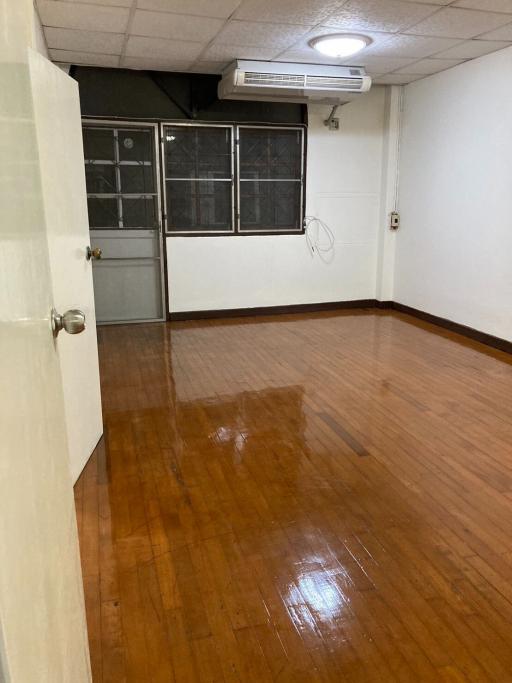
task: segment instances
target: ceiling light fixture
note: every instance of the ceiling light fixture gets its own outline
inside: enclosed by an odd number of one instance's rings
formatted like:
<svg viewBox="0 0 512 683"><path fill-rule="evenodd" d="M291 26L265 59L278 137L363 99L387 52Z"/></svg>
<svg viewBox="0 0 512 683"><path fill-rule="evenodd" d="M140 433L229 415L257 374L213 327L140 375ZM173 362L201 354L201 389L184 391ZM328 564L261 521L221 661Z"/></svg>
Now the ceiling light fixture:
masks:
<svg viewBox="0 0 512 683"><path fill-rule="evenodd" d="M369 45L372 41L369 37L361 35L347 34L331 34L312 39L309 43L310 46L322 54L330 57L337 58L347 57L353 55Z"/></svg>

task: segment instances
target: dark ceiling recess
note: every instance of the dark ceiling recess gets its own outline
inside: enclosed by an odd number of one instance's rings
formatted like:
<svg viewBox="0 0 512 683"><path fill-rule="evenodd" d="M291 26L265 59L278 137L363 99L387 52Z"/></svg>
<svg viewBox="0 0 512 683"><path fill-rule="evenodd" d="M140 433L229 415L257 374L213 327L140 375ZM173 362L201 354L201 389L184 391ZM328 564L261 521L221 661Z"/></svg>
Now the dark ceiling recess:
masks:
<svg viewBox="0 0 512 683"><path fill-rule="evenodd" d="M82 115L134 119L220 121L278 123L300 124L307 123L307 109L305 105L288 103L252 102L217 100L217 86L220 76L214 75L129 70L74 66L69 72L79 84Z"/></svg>

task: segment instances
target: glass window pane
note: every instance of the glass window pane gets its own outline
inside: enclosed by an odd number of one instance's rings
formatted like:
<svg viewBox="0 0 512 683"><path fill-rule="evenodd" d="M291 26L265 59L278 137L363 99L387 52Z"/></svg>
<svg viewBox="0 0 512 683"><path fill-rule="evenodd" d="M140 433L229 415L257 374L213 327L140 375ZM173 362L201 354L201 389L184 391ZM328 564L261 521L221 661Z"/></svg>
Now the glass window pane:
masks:
<svg viewBox="0 0 512 683"><path fill-rule="evenodd" d="M118 228L118 208L117 199L92 198L88 198L89 227L94 228Z"/></svg>
<svg viewBox="0 0 512 683"><path fill-rule="evenodd" d="M166 186L167 193L168 231L232 231L232 186L231 181L223 182L201 181L167 181Z"/></svg>
<svg viewBox="0 0 512 683"><path fill-rule="evenodd" d="M154 175L152 166L142 165L120 165L121 193L155 193Z"/></svg>
<svg viewBox="0 0 512 683"><path fill-rule="evenodd" d="M156 202L155 198L143 198L145 197L131 198L123 197L122 201L123 219L123 224L124 228L152 228L157 227L155 206Z"/></svg>
<svg viewBox="0 0 512 683"><path fill-rule="evenodd" d="M83 130L84 152L84 156L86 160L102 160L115 161L114 131L111 129L91 128L85 127Z"/></svg>
<svg viewBox="0 0 512 683"><path fill-rule="evenodd" d="M119 161L140 161L153 162L153 132L149 130L133 130L120 128L118 131Z"/></svg>
<svg viewBox="0 0 512 683"><path fill-rule="evenodd" d="M240 146L239 157L240 177L246 179L300 179L302 162L302 130L243 128L239 129Z"/></svg>
<svg viewBox="0 0 512 683"><path fill-rule="evenodd" d="M298 231L302 228L300 224L301 208L301 182L274 182L240 182L240 231L250 232L255 231Z"/></svg>
<svg viewBox="0 0 512 683"><path fill-rule="evenodd" d="M166 127L164 135L166 167L166 178L199 178L204 179L215 178L231 179L232 172L231 128L197 127L174 127Z"/></svg>
<svg viewBox="0 0 512 683"><path fill-rule="evenodd" d="M114 165L106 165L94 163L95 164L86 164L86 184L88 193L103 194L113 194L117 192L116 185L116 170Z"/></svg>

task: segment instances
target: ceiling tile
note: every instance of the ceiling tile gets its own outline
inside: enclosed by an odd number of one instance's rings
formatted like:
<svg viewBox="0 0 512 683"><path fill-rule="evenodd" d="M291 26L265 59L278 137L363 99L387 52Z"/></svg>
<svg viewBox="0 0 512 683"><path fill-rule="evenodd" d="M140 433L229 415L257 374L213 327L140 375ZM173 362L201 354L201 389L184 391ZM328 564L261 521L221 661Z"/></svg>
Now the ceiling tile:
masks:
<svg viewBox="0 0 512 683"><path fill-rule="evenodd" d="M512 13L512 0L459 0L452 5L455 7L459 7L486 11Z"/></svg>
<svg viewBox="0 0 512 683"><path fill-rule="evenodd" d="M400 34L394 34L389 36L385 40L378 44L370 46L367 51L367 55L376 56L414 58L421 59L419 58L427 57L454 46L460 44L460 39L429 37L415 36Z"/></svg>
<svg viewBox="0 0 512 683"><path fill-rule="evenodd" d="M232 14L239 5L241 0L194 0L194 3L189 0L137 0L137 7L140 9L171 12L199 16L227 18Z"/></svg>
<svg viewBox="0 0 512 683"><path fill-rule="evenodd" d="M505 24L510 21L510 16L503 14L493 13L448 7L440 9L437 13L408 29L406 33L422 35L432 35L456 38L472 38L484 32L489 31Z"/></svg>
<svg viewBox="0 0 512 683"><path fill-rule="evenodd" d="M428 4L443 6L450 5L455 0L428 0ZM425 0L405 0L403 1L424 4Z"/></svg>
<svg viewBox="0 0 512 683"><path fill-rule="evenodd" d="M136 10L130 30L131 35L158 37L171 39L201 41L210 41L222 27L225 22L221 19L208 18L167 13Z"/></svg>
<svg viewBox="0 0 512 683"><path fill-rule="evenodd" d="M279 48L258 47L248 46L227 45L214 43L207 48L205 52L201 55L201 59L209 61L232 61L236 59L270 60L276 57L277 53L279 52Z"/></svg>
<svg viewBox="0 0 512 683"><path fill-rule="evenodd" d="M512 0L359 0L36 0L42 19L49 48L60 62L87 63L103 66L118 66L116 56L122 51L132 6L136 7L129 30L130 34L121 66L131 68L218 73L235 58L313 63L362 65L381 82L387 72L394 71L395 82L428 74L506 47L512 43ZM350 60L328 58L310 48L307 41L320 35L340 32L363 32L374 40L370 46Z"/></svg>
<svg viewBox="0 0 512 683"><path fill-rule="evenodd" d="M104 5L122 7L129 7L133 4L133 0L85 0L86 4L95 5ZM77 3L85 1L83 0L64 0L67 2L72 3ZM36 5L40 5L40 0L36 0Z"/></svg>
<svg viewBox="0 0 512 683"><path fill-rule="evenodd" d="M46 27L44 30L46 41L49 48L89 52L87 53L114 54L120 55L124 40L124 34L117 34L100 32L86 31L50 27Z"/></svg>
<svg viewBox="0 0 512 683"><path fill-rule="evenodd" d="M142 57L130 57L126 56L121 59L121 67L126 68L142 70L169 71L187 71L191 66L193 62L191 61L164 59L154 59Z"/></svg>
<svg viewBox="0 0 512 683"><path fill-rule="evenodd" d="M405 58L367 57L362 55L358 58L356 55L352 60L344 62L351 65L357 65L366 67L366 69L375 73L385 73L405 67L417 61L416 59Z"/></svg>
<svg viewBox="0 0 512 683"><path fill-rule="evenodd" d="M64 2L60 0L39 0L38 7L41 19L43 25L48 26L119 33L124 33L127 27L129 12L129 8L104 6L92 6L76 2Z"/></svg>
<svg viewBox="0 0 512 683"><path fill-rule="evenodd" d="M451 58L472 59L504 48L510 45L512 42L500 41L472 40L467 40L452 48L439 53L436 57Z"/></svg>
<svg viewBox="0 0 512 683"><path fill-rule="evenodd" d="M501 41L512 41L512 22L502 27L495 30L478 35L478 38L481 39Z"/></svg>
<svg viewBox="0 0 512 683"><path fill-rule="evenodd" d="M285 51L279 54L278 61L289 62L312 63L317 64L342 65L346 60L335 58L331 58L313 51L311 48L293 48L293 49Z"/></svg>
<svg viewBox="0 0 512 683"><path fill-rule="evenodd" d="M112 67L119 67L119 56L98 54L94 54L90 53L55 49L50 49L49 52L50 56L53 61L60 62L93 66Z"/></svg>
<svg viewBox="0 0 512 683"><path fill-rule="evenodd" d="M346 0L244 0L234 16L237 19L258 21L262 22L313 25L321 22L333 12L342 6Z"/></svg>
<svg viewBox="0 0 512 683"><path fill-rule="evenodd" d="M456 66L465 60L460 59L425 59L398 70L395 73L420 74L429 75Z"/></svg>
<svg viewBox="0 0 512 683"><path fill-rule="evenodd" d="M229 62L205 61L200 61L195 63L191 69L191 71L196 73L217 74L221 74L224 70L229 64Z"/></svg>
<svg viewBox="0 0 512 683"><path fill-rule="evenodd" d="M206 44L197 42L185 42L155 38L131 36L128 39L125 52L126 56L133 57L143 57L148 59L161 60L177 60L182 61L195 60L204 48Z"/></svg>
<svg viewBox="0 0 512 683"><path fill-rule="evenodd" d="M438 6L426 4L419 4L397 0L348 0L343 7L322 23L348 31L364 31L369 30L389 32L396 32L417 22L439 10Z"/></svg>
<svg viewBox="0 0 512 683"><path fill-rule="evenodd" d="M424 78L424 75L413 74L399 74L395 73L393 74L389 74L377 77L372 81L376 85L382 84L395 85L404 85L419 79Z"/></svg>
<svg viewBox="0 0 512 683"><path fill-rule="evenodd" d="M296 41L300 39L311 27L305 26L282 24L273 24L232 20L225 27L218 35L215 42L225 44L248 45L248 46L285 48L292 45Z"/></svg>
<svg viewBox="0 0 512 683"><path fill-rule="evenodd" d="M366 74L368 75L373 79L380 76L383 69L378 66L374 67L366 67L365 70Z"/></svg>

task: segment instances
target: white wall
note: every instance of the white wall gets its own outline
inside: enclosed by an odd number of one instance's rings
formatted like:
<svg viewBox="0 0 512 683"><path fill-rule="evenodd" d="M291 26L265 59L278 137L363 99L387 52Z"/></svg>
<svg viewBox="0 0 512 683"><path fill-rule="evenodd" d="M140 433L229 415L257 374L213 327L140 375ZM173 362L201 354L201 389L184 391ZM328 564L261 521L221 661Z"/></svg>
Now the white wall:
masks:
<svg viewBox="0 0 512 683"><path fill-rule="evenodd" d="M167 238L170 312L252 307L376 298L378 233L382 214L383 132L385 123L386 89L376 86L368 95L338 110L342 130L336 132L328 131L322 122L330 112L330 107L316 105L309 108L307 187L307 213L317 215L331 227L336 239L334 258L326 264L316 256L312 259L304 236L178 237Z"/></svg>
<svg viewBox="0 0 512 683"><path fill-rule="evenodd" d="M401 148L400 195L401 228L397 237L394 300L512 341L512 48L507 48L407 86L405 90L405 110Z"/></svg>

